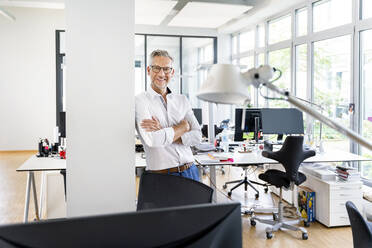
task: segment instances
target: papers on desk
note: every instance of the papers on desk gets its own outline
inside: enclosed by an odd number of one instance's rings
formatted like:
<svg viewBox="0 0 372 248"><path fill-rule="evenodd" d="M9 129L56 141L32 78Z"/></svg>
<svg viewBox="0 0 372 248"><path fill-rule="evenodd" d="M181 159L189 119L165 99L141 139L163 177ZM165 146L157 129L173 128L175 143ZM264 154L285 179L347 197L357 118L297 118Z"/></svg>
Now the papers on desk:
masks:
<svg viewBox="0 0 372 248"><path fill-rule="evenodd" d="M306 163L302 164L300 169L304 172L314 176L321 179L325 181L335 181L336 179L336 175L329 165L317 163Z"/></svg>
<svg viewBox="0 0 372 248"><path fill-rule="evenodd" d="M201 164L206 164L220 162L234 162L233 157L232 159L231 154L227 153L209 153L207 154L199 155L198 162Z"/></svg>

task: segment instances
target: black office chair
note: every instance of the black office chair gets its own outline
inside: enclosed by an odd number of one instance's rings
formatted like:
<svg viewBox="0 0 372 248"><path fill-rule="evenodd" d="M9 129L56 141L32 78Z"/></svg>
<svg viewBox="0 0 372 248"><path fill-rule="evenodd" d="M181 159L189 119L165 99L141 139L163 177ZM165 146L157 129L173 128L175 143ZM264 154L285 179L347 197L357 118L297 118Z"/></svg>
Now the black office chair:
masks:
<svg viewBox="0 0 372 248"><path fill-rule="evenodd" d="M173 175L154 173L148 172L144 172L141 177L140 181L137 207L137 211L140 210L169 207L197 204L208 203L212 202L213 189L206 185L197 181L179 176Z"/></svg>
<svg viewBox="0 0 372 248"><path fill-rule="evenodd" d="M369 222L365 220L359 212L355 205L350 201L346 201L346 207L348 214L352 230L354 248L368 248L372 247L372 222Z"/></svg>
<svg viewBox="0 0 372 248"><path fill-rule="evenodd" d="M278 215L273 214L275 220L262 219L255 216L251 217L251 225L256 226L256 220L263 223L273 226L266 228L266 235L268 239L272 239L272 232L276 231L283 228L295 231L302 231L302 239L306 240L308 236L306 229L302 227L293 226L303 220L300 218L296 220L288 221L284 221L283 214L282 191L283 187L287 188L293 188L294 184L299 185L306 181L306 176L298 171L300 164L306 159L315 155L315 151L311 150L303 150L303 136L287 136L281 149L277 152L265 151L261 152L263 156L280 162L285 167L285 172L279 170L271 169L259 175L260 179L270 184L280 188L280 192L278 208ZM308 224L304 221L305 226Z"/></svg>

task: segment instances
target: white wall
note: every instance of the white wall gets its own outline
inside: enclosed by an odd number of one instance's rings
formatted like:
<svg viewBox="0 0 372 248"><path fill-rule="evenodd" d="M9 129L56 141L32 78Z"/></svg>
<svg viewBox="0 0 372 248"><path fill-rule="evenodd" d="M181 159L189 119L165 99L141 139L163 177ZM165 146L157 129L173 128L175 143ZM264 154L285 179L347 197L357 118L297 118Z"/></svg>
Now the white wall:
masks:
<svg viewBox="0 0 372 248"><path fill-rule="evenodd" d="M109 0L90 0L88 5L86 0L66 0L66 52L67 56L66 65L67 69L66 82L66 124L68 136L67 145L67 217L102 214L135 210L135 164L134 141L134 69L133 65L134 57L134 0Z"/></svg>
<svg viewBox="0 0 372 248"><path fill-rule="evenodd" d="M14 23L0 16L0 150L37 150L38 139L42 137L53 138L53 128L56 124L56 85L55 62L55 29L65 29L64 11L43 9L27 8L3 7L14 15L17 19Z"/></svg>

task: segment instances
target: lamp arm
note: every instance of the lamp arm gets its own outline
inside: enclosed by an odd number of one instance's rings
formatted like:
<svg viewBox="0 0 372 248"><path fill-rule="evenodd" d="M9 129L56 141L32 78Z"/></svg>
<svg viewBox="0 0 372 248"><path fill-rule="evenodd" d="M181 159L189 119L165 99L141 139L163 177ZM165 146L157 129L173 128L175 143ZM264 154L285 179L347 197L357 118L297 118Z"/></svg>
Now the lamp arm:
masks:
<svg viewBox="0 0 372 248"><path fill-rule="evenodd" d="M313 108L303 103L295 97L291 95L288 91L285 91L270 83L264 83L263 85L275 92L285 97L285 100L297 107L299 109L315 118L321 122L334 129L340 133L346 136L357 143L372 151L372 145L369 141L350 129L342 126L336 122L313 109Z"/></svg>

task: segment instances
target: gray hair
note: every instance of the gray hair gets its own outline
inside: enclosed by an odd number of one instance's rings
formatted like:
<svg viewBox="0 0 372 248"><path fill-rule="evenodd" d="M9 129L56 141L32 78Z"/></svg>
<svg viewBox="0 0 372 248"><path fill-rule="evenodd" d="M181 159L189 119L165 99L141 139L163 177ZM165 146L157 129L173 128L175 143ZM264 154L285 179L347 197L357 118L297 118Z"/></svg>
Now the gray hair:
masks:
<svg viewBox="0 0 372 248"><path fill-rule="evenodd" d="M159 49L157 49L153 51L152 52L150 55L150 59L149 63L151 66L154 57L160 56L169 58L172 62L173 64L173 58L169 55L168 51Z"/></svg>

